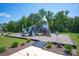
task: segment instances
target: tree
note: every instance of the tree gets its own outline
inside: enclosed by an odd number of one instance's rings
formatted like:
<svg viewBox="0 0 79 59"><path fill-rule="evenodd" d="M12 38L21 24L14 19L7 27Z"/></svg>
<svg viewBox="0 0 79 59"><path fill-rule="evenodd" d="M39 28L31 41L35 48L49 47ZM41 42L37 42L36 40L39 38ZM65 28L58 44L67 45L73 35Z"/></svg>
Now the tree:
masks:
<svg viewBox="0 0 79 59"><path fill-rule="evenodd" d="M65 16L67 16L69 13L69 11L67 10L63 11L65 12Z"/></svg>
<svg viewBox="0 0 79 59"><path fill-rule="evenodd" d="M18 21L17 22L11 21L2 25L2 27L4 31L6 31L10 32L8 31L13 32L21 32L23 28L27 29L29 27L33 25L36 25L36 28L39 28L40 24L39 26L40 23L38 22L42 19L40 18L43 18L45 15L48 21L49 27L49 28L51 32L57 32L55 31L62 32L72 32L79 33L79 16L71 17L70 17L67 15L71 12L67 10L62 11L64 10L60 11L59 11L55 14L49 10L47 12L45 9L41 9L36 13L31 13L27 18L25 15L21 17L22 18Z"/></svg>
<svg viewBox="0 0 79 59"><path fill-rule="evenodd" d="M68 21L67 23L68 16L67 18L68 12L69 11L60 11L54 16L54 20L55 24L53 25L55 25L55 29L60 32L65 32L66 29L69 29L67 28L68 26Z"/></svg>
<svg viewBox="0 0 79 59"><path fill-rule="evenodd" d="M41 9L40 8L39 13L42 19L45 15L46 17L46 11L44 9Z"/></svg>
<svg viewBox="0 0 79 59"><path fill-rule="evenodd" d="M48 21L49 26L51 33L53 30L53 12L49 11L46 11L46 17Z"/></svg>
<svg viewBox="0 0 79 59"><path fill-rule="evenodd" d="M47 10L46 15L47 20L52 20L53 16L53 12L49 11L48 12Z"/></svg>
<svg viewBox="0 0 79 59"><path fill-rule="evenodd" d="M74 32L79 33L79 17L75 16L74 19Z"/></svg>

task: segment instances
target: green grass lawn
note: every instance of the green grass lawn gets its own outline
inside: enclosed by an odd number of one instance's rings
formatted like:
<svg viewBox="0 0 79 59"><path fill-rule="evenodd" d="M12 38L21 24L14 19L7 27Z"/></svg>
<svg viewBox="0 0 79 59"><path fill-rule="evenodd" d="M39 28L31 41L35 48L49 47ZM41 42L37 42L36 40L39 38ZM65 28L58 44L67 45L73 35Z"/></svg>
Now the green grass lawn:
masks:
<svg viewBox="0 0 79 59"><path fill-rule="evenodd" d="M64 34L68 34L74 43L76 44L77 48L77 55L79 55L79 39L77 35L79 35L79 34L73 33L61 33Z"/></svg>
<svg viewBox="0 0 79 59"><path fill-rule="evenodd" d="M26 42L26 40L17 38L13 38L4 36L0 36L0 47L4 47L2 46L6 47L10 47L11 46L13 42L18 42L20 44L24 42Z"/></svg>

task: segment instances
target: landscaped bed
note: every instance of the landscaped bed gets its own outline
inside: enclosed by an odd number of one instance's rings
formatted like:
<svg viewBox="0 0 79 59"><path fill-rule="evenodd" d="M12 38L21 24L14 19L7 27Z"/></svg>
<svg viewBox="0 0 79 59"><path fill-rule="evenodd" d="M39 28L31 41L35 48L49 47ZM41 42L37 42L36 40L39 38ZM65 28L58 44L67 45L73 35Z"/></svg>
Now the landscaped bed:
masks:
<svg viewBox="0 0 79 59"><path fill-rule="evenodd" d="M52 42L48 42L47 45L44 46L43 49L51 52L55 52L55 53L67 56L72 55L77 55L75 54L74 54L76 50L70 45L66 44L65 45L50 43ZM72 51L75 50L74 52ZM71 50L70 51L70 49L71 49ZM66 51L67 50L69 51ZM68 52L69 52L69 53L68 54Z"/></svg>
<svg viewBox="0 0 79 59"><path fill-rule="evenodd" d="M4 36L0 36L0 56L7 56L12 54L16 52L29 46L35 42L36 41L32 41L31 39L25 39L27 40L17 38L13 38Z"/></svg>
<svg viewBox="0 0 79 59"><path fill-rule="evenodd" d="M68 34L72 40L75 44L77 48L76 47L76 52L79 57L79 38L78 37L79 33L61 33L64 34Z"/></svg>
<svg viewBox="0 0 79 59"><path fill-rule="evenodd" d="M46 46L42 49L53 52L63 55L64 55L64 54L63 50L64 51L63 47L61 48L57 48L57 46L58 45L54 44L50 47L52 48L47 48Z"/></svg>

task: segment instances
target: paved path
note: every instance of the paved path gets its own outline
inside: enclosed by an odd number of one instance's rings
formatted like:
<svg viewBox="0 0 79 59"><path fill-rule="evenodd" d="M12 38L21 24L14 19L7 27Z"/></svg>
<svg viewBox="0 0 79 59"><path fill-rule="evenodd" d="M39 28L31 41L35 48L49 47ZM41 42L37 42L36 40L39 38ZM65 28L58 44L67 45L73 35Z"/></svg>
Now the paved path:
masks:
<svg viewBox="0 0 79 59"><path fill-rule="evenodd" d="M70 38L69 35L61 35L61 34L57 36L54 34L51 35L51 37L43 36L31 36L25 37L21 36L21 33L16 33L9 35L11 36L24 38L30 38L34 40L38 40L48 42L48 41L58 43L67 44L74 45L74 44ZM57 37L58 37L58 38L57 39Z"/></svg>
<svg viewBox="0 0 79 59"><path fill-rule="evenodd" d="M28 47L15 53L9 56L64 56L62 55L51 52L43 50L40 48L32 46Z"/></svg>
<svg viewBox="0 0 79 59"><path fill-rule="evenodd" d="M32 45L36 47L43 48L46 44L46 42L42 41L36 41L36 43L32 44Z"/></svg>

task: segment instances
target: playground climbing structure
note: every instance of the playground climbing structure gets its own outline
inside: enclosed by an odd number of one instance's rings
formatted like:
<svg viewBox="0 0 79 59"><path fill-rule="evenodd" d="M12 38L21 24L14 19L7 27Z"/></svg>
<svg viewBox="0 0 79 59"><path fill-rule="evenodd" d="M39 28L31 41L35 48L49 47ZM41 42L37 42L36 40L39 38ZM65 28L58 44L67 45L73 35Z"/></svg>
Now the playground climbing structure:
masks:
<svg viewBox="0 0 79 59"><path fill-rule="evenodd" d="M39 34L37 33L42 33L43 35L50 36L50 32L48 24L48 22L45 16L42 18L41 17L41 21L40 19L36 24L31 26L26 29L22 29L22 36L35 36ZM38 27L37 25L38 23Z"/></svg>

